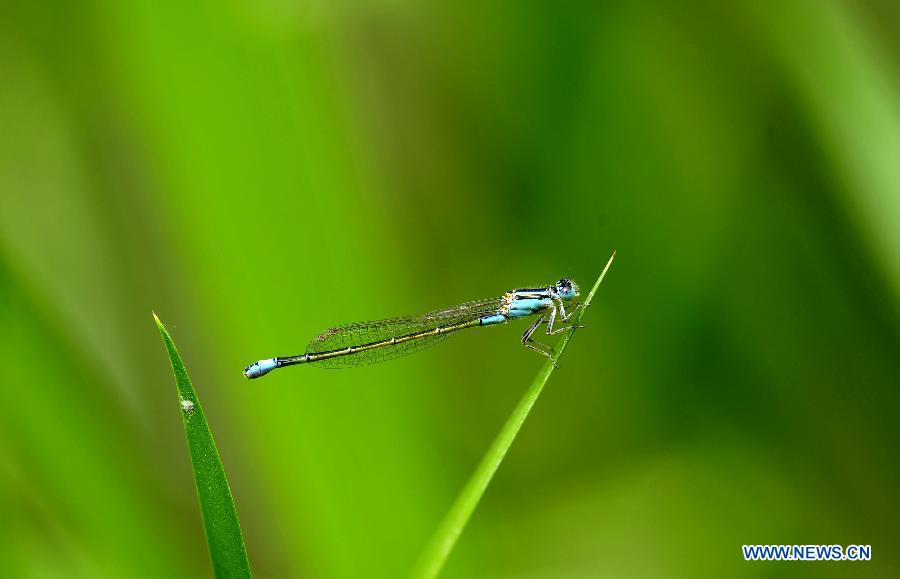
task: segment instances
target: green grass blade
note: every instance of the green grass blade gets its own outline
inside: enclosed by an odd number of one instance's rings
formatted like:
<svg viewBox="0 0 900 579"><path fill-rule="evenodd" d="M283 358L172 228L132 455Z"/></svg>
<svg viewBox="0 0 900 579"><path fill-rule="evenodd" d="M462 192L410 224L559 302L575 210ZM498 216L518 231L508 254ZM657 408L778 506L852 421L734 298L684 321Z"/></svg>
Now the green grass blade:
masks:
<svg viewBox="0 0 900 579"><path fill-rule="evenodd" d="M171 362L179 395L180 407L194 475L207 542L215 576L219 578L251 577L251 571L231 491L215 443L194 388L172 338L158 317L153 314Z"/></svg>
<svg viewBox="0 0 900 579"><path fill-rule="evenodd" d="M468 481L423 553L411 576L418 579L432 579L438 576L453 548L533 406L543 389L547 381L556 368L549 359L515 408ZM580 308L573 320L571 330L564 333L556 350L557 361L561 357L578 326L615 257L614 251L593 287L584 300L584 307Z"/></svg>

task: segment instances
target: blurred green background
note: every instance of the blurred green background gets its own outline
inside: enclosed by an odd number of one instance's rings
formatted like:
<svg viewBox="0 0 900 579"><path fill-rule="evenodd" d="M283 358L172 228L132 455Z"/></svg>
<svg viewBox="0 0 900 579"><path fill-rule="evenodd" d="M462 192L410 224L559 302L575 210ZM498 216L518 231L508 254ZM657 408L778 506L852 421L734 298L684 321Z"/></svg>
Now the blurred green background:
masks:
<svg viewBox="0 0 900 579"><path fill-rule="evenodd" d="M173 333L204 404L234 491L252 565L258 577L374 578L404 576L543 360L517 344L525 323L465 334L419 356L357 370L292 369L249 383L240 372L253 359L303 351L308 340L332 324L423 311L569 275L590 286L614 248L619 256L576 337L450 559L445 578L900 576L900 411L900 9L890 0L702 3L357 2L184 2L138 0L130 2L11 2L0 8L0 353L0 577L202 577L211 574L171 371L150 313L155 310ZM873 561L865 563L745 563L741 544L872 544Z"/></svg>

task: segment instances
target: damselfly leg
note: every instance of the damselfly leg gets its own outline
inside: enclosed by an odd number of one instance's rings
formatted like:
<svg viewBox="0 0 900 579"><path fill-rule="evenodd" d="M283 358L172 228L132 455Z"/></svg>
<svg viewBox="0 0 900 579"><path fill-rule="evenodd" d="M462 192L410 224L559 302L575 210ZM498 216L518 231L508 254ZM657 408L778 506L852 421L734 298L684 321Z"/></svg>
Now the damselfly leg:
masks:
<svg viewBox="0 0 900 579"><path fill-rule="evenodd" d="M543 313L526 331L521 338L521 342L525 347L536 351L549 358L552 364L558 369L558 365L552 353L552 347L532 339L532 336L544 318Z"/></svg>
<svg viewBox="0 0 900 579"><path fill-rule="evenodd" d="M548 335L554 335L567 330L572 326L567 325L563 327L554 329L554 327L556 308L554 308L548 320L542 320L541 323L547 323L548 327L546 333ZM570 308L567 313L563 307L560 316L563 321L567 322L583 304L581 303L577 303ZM585 326L579 325L579 329Z"/></svg>
<svg viewBox="0 0 900 579"><path fill-rule="evenodd" d="M554 301L557 307L553 309L557 309L562 320L567 322L569 314L566 313L564 304L561 298L554 298L553 302Z"/></svg>
<svg viewBox="0 0 900 579"><path fill-rule="evenodd" d="M554 348L548 345L533 339L533 335L541 324L548 324L546 335L551 336L572 329L571 323L567 323L559 327L553 328L557 321L557 308L553 307L548 314L542 314L534 321L522 335L521 342L525 347L536 351L549 358L555 367L559 367L553 354ZM564 306L560 306L561 313L558 316L565 322L569 322L582 303L576 303L566 313ZM579 324L579 328L585 327Z"/></svg>

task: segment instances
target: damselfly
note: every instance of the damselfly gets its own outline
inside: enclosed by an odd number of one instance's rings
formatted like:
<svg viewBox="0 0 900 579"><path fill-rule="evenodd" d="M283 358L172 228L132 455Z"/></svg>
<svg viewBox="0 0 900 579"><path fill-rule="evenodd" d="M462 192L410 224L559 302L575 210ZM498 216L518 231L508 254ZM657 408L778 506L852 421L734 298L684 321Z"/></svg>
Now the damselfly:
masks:
<svg viewBox="0 0 900 579"><path fill-rule="evenodd" d="M311 364L328 368L342 368L359 366L384 361L420 351L446 339L451 334L467 328L502 324L512 320L534 315L538 316L520 338L523 345L548 357L555 366L556 362L550 347L533 339L533 335L542 323L547 323L546 335L553 335L566 330L571 326L557 327L571 320L571 315L583 304L570 302L580 294L577 284L569 279L564 278L546 287L512 290L499 297L467 302L456 306L419 315L342 325L327 329L311 341L304 354L260 360L246 367L243 374L249 379L258 378L277 368L300 364Z"/></svg>

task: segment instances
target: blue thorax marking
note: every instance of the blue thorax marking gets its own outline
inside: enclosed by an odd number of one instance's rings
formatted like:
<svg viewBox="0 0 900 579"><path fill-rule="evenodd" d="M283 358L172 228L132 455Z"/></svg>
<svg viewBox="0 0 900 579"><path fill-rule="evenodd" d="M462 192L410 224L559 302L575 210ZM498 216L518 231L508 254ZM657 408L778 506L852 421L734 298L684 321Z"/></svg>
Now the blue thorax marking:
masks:
<svg viewBox="0 0 900 579"><path fill-rule="evenodd" d="M552 299L548 297L539 299L535 298L522 298L512 301L509 305L508 313L510 317L522 317L534 314L546 308L553 306Z"/></svg>
<svg viewBox="0 0 900 579"><path fill-rule="evenodd" d="M532 289L517 289L512 292L516 296L517 300L520 297L551 297L551 293L549 288L534 288Z"/></svg>
<svg viewBox="0 0 900 579"><path fill-rule="evenodd" d="M526 294L521 296L516 295L505 308L505 312L501 311L494 314L485 315L480 318L481 325L489 325L503 323L510 319L530 316L548 308L554 307L553 300L547 290L541 290L543 296L539 293L536 297ZM525 293L518 289L514 294Z"/></svg>

